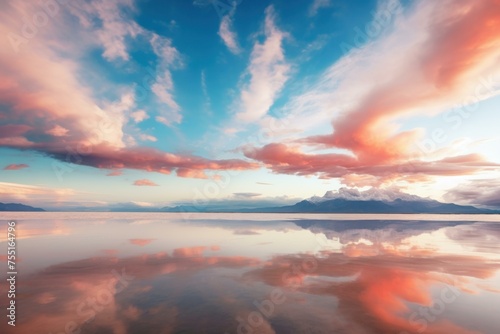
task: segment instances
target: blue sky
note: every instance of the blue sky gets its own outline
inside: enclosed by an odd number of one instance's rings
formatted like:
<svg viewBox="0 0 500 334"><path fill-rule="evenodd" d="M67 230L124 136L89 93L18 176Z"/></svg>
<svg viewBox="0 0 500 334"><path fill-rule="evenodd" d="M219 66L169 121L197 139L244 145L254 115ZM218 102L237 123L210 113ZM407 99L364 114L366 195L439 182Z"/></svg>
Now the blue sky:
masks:
<svg viewBox="0 0 500 334"><path fill-rule="evenodd" d="M500 88L498 20L499 4L492 0L452 2L379 0L373 1L305 0L301 1L195 0L142 1L127 0L70 2L51 0L41 4L11 0L0 4L2 40L0 62L0 202L19 202L53 208L96 207L131 202L144 206L172 205L197 201L266 201L280 205L345 187L401 191L442 200L494 207L500 206L498 187L498 135L497 114Z"/></svg>

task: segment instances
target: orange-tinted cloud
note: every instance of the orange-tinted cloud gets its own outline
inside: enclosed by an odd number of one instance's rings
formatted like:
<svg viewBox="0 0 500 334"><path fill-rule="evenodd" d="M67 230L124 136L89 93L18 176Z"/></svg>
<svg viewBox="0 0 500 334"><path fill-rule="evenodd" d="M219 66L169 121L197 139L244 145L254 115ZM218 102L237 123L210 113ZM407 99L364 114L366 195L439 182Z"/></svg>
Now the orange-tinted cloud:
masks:
<svg viewBox="0 0 500 334"><path fill-rule="evenodd" d="M138 186L157 186L159 185L150 180L146 179L142 179L134 181L133 185Z"/></svg>
<svg viewBox="0 0 500 334"><path fill-rule="evenodd" d="M134 146L135 139L126 131L130 121L142 121L146 116L137 114L134 92L114 86L119 93L109 99L96 100L93 88L108 90L113 84L104 80L97 82L83 82L78 76L86 71L85 67L72 59L79 59L84 51L96 49L94 43L103 43L104 49L103 56L109 60L129 58L123 37L142 33L147 36L148 32L132 20L124 20L119 13L126 8L134 8L133 2L127 1L105 5L97 2L62 5L56 2L58 20L50 18L43 29L37 29L36 38L25 39L20 35L21 45L13 45L11 33L20 33L19 17L33 18L40 13L45 14L43 7L29 3L2 4L0 15L0 30L5 32L6 38L0 40L0 65L0 100L3 106L0 112L0 147L34 150L68 164L80 164L96 168L115 169L127 168L164 173L169 173L178 168L181 177L201 177L204 170L250 169L257 168L257 164L237 159L231 160L213 160L191 155L173 154L150 148ZM157 46L164 39L156 35L151 40L154 51L160 53L159 58L168 57L162 51L175 50L171 45ZM69 12L79 18L84 28L73 29L63 24L75 21ZM103 27L91 27L95 15L105 23ZM158 77L167 76L167 68L158 68ZM174 123L180 121L181 116L177 114ZM162 95L170 95L168 91L162 90Z"/></svg>
<svg viewBox="0 0 500 334"><path fill-rule="evenodd" d="M310 141L334 147L349 149L362 161L381 163L399 159L408 155L408 150L421 134L418 129L392 134L386 123L395 117L410 114L417 108L424 108L443 103L443 100L460 99L463 91L470 91L471 80L479 80L478 72L492 66L492 61L500 54L498 46L500 42L500 3L496 1L468 1L446 1L438 4L429 2L417 5L416 10L426 11L432 9L433 13L421 18L419 29L428 30L428 36L422 44L419 54L409 59L405 59L403 64L395 64L396 71L389 78L376 85L361 98L354 108L345 111L343 115L333 121L334 134L327 136L310 137Z"/></svg>
<svg viewBox="0 0 500 334"><path fill-rule="evenodd" d="M145 246L149 244L156 239L129 239L129 242L134 245L141 246Z"/></svg>
<svg viewBox="0 0 500 334"><path fill-rule="evenodd" d="M458 160L437 158L417 147L425 134L424 129L400 130L399 120L424 113L430 115L448 111L457 105L475 103L499 93L495 88L479 86L485 78L500 74L497 64L500 53L500 2L496 0L478 1L472 0L454 1L418 1L395 19L394 26L376 39L349 52L326 71L315 89L292 101L292 110L286 119L289 123L302 121L307 122L308 113L322 120L328 114L332 122L332 134L311 136L295 141L296 145L304 145L315 148L337 149L340 153L317 154L300 151L294 147L280 143L269 144L261 148L245 150L246 156L265 163L275 172L300 175L319 175L325 177L340 177L350 174L398 177L409 174L452 175L470 174L487 169L492 165L482 159L467 158L463 163ZM368 180L364 177L363 182L377 184L378 180ZM411 170L407 172L404 164L412 163ZM445 128L443 137L447 136Z"/></svg>
<svg viewBox="0 0 500 334"><path fill-rule="evenodd" d="M22 169L27 168L30 166L26 164L11 164L4 167L3 170L18 170Z"/></svg>
<svg viewBox="0 0 500 334"><path fill-rule="evenodd" d="M190 169L186 168L178 168L176 172L177 176L187 178L192 178L207 179L208 177L203 170Z"/></svg>
<svg viewBox="0 0 500 334"><path fill-rule="evenodd" d="M124 173L120 170L114 170L110 171L107 175L106 173L106 176L119 176L123 174Z"/></svg>
<svg viewBox="0 0 500 334"><path fill-rule="evenodd" d="M307 154L283 144L273 143L260 148L244 147L244 152L247 157L263 162L269 168L278 173L300 175L316 175L327 178L345 177L356 174L356 178L351 176L347 181L350 185L355 181L359 181L366 185L379 184L381 177L388 180L402 176L406 177L410 176L409 180L423 180L429 175L445 176L470 174L478 171L491 170L497 169L500 165L484 160L481 156L474 154L458 156L432 161L410 160L405 162L389 164L372 164L345 154Z"/></svg>

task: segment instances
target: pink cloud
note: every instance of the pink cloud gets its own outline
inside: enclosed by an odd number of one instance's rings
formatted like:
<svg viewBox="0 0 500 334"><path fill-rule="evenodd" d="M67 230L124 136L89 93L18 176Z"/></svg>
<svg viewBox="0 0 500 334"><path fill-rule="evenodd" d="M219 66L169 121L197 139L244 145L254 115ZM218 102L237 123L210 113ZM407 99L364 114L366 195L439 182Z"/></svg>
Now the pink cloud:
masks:
<svg viewBox="0 0 500 334"><path fill-rule="evenodd" d="M272 105L288 79L291 66L286 61L282 43L287 36L287 34L280 30L275 24L275 13L273 5L266 8L265 27L265 39L263 43L257 42L254 45L251 56L250 63L247 69L250 75L250 83L243 90L240 97L242 110L237 114L237 118L242 121L251 122L256 121L265 116L269 109Z"/></svg>
<svg viewBox="0 0 500 334"><path fill-rule="evenodd" d="M497 166L476 155L453 157L434 157L417 149L417 143L426 134L423 129L399 130L398 120L422 113L433 114L446 111L468 96L474 96L479 101L499 93L493 90L488 94L478 94L477 85L482 77L500 74L497 63L500 52L498 45L500 41L500 2L465 0L440 2L426 1L419 2L406 13L396 18L393 30L376 40L352 51L326 71L315 89L291 102L292 113L288 119L307 123L312 118L331 117L333 130L332 134L311 136L295 141L297 145L319 148L335 149L342 153L317 154L304 153L294 146L277 143L269 144L261 148L245 148L244 153L248 157L264 163L275 172L300 175L319 175L323 177L342 177L349 174L366 175L389 178L427 174L432 175L463 175L491 169ZM364 181L375 182L364 177Z"/></svg>
<svg viewBox="0 0 500 334"><path fill-rule="evenodd" d="M346 154L307 154L283 144L269 144L261 148L244 148L244 154L248 157L265 163L267 167L277 173L299 175L317 175L323 178L343 178L352 186L354 181L359 181L366 185L373 185L396 178L403 177L408 181L420 181L429 175L440 176L447 176L471 174L479 171L496 170L500 165L484 160L479 154L472 154L452 157L431 161L411 160L399 163L387 164L369 164Z"/></svg>
<svg viewBox="0 0 500 334"><path fill-rule="evenodd" d="M18 170L22 169L27 168L30 166L26 164L10 164L3 168L3 170Z"/></svg>
<svg viewBox="0 0 500 334"><path fill-rule="evenodd" d="M454 103L458 99L462 99L461 93L471 92L471 82L479 80L478 74L492 66L492 60L500 55L497 45L500 41L499 31L500 27L500 4L493 5L488 1L448 1L446 6L437 3L427 2L417 6L416 13L409 20L415 22L419 30L428 34L422 42L415 42L419 44L420 52L393 64L394 72L375 85L362 96L353 108L347 110L332 123L334 130L333 134L325 136L317 136L309 138L309 142L351 150L359 159L368 162L388 162L407 157L409 149L422 134L418 129L395 133L386 123L395 117L412 114L417 109L431 109L436 106Z"/></svg>
<svg viewBox="0 0 500 334"><path fill-rule="evenodd" d="M33 206L38 206L42 203L53 202L60 202L68 199L76 194L74 190L66 188L50 188L14 183L0 182L0 202L18 202L20 201L27 204L34 203Z"/></svg>
<svg viewBox="0 0 500 334"><path fill-rule="evenodd" d="M14 49L7 38L0 41L2 50L7 51L0 53L0 100L8 112L1 112L0 137L0 146L24 150L30 149L67 163L75 163L97 168L114 169L128 168L168 174L178 169L181 177L203 177L204 170L249 169L257 168L259 164L238 160L212 160L190 155L174 154L154 149L137 147L126 130L130 120L140 122L149 117L147 113L136 108L134 94L119 87L119 94L111 100L96 100L93 89L108 90L112 84L103 80L98 83L79 80L79 75L87 69L73 59L78 59L81 54L99 44L104 48L103 56L110 61L118 59L128 60L128 53L126 39L141 34L147 37L158 60L157 77L153 89L164 94L158 97L170 107L160 117L166 124L180 122L179 108L172 96L173 85L169 70L182 65L181 56L169 40L151 33L140 27L134 22L124 20L120 13L123 8L135 9L129 0L119 4L94 1L60 7L60 20L49 20L48 24L38 31L38 35ZM0 30L15 32L19 27L18 17L33 17L40 7L24 3L13 6L6 5L0 13ZM62 28L68 12L78 17L82 29L74 29L68 33L73 37L70 41ZM94 17L102 19L102 26L94 26ZM142 140L155 141L155 137L142 135ZM99 41L88 37L98 35Z"/></svg>
<svg viewBox="0 0 500 334"><path fill-rule="evenodd" d="M207 179L208 177L203 170L188 169L184 168L181 168L176 171L177 176L187 178L192 178Z"/></svg>
<svg viewBox="0 0 500 334"><path fill-rule="evenodd" d="M241 53L241 49L239 46L237 39L237 35L232 29L232 14L228 14L223 17L220 24L218 33L224 43L231 53L236 54Z"/></svg>
<svg viewBox="0 0 500 334"><path fill-rule="evenodd" d="M158 186L158 184L154 183L154 182L147 179L142 179L134 181L133 185L138 186Z"/></svg>
<svg viewBox="0 0 500 334"><path fill-rule="evenodd" d="M145 246L149 244L156 239L129 239L129 242L134 245L141 246Z"/></svg>
<svg viewBox="0 0 500 334"><path fill-rule="evenodd" d="M120 170L114 170L110 171L107 175L106 173L106 176L119 176L123 174L124 173Z"/></svg>
<svg viewBox="0 0 500 334"><path fill-rule="evenodd" d="M103 145L99 146L89 147L90 153L79 156L75 156L68 152L63 151L47 152L50 156L63 161L74 162L93 167L109 169L119 169L126 168L157 172L165 174L170 174L173 170L177 170L180 177L202 177L203 170L245 170L259 168L258 164L238 159L218 160L212 160L190 155L180 155L164 152L153 148L137 147L118 149Z"/></svg>

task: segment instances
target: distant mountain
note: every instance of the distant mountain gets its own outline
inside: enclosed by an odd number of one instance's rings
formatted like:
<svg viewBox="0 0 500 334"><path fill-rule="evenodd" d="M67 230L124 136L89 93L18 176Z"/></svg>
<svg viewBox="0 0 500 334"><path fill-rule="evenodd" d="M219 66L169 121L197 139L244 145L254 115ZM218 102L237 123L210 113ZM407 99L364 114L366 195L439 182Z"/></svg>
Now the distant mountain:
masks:
<svg viewBox="0 0 500 334"><path fill-rule="evenodd" d="M323 197L315 196L298 202L292 205L282 205L291 202L269 202L265 200L254 201L240 200L220 200L197 205L186 203L169 207L162 207L144 206L136 202L118 203L107 206L94 208L90 207L74 208L69 211L138 212L168 212L235 213L336 213L399 214L500 214L500 210L490 210L467 205L459 205L451 203L443 203L432 199L404 193L396 189L381 189L373 188L363 191L352 188L341 188L337 191L327 191ZM6 204L0 203L0 211L45 211L45 210L21 204L10 203Z"/></svg>
<svg viewBox="0 0 500 334"><path fill-rule="evenodd" d="M173 207L164 207L159 211L168 212L233 212L256 213L384 213L391 214L395 213L406 214L420 214L424 213L435 214L496 214L500 213L499 211L477 208L473 206L465 206L449 203L443 203L433 200L423 198L410 200L404 200L399 198L387 201L381 200L358 200L339 198L327 199L320 201L304 200L292 205L287 206L256 208L249 209L247 208L214 208L203 206L194 206L184 205Z"/></svg>
<svg viewBox="0 0 500 334"><path fill-rule="evenodd" d="M351 188L340 188L337 192L327 191L323 197L313 197L290 206L272 207L255 209L250 212L279 212L302 213L398 213L419 214L423 213L436 214L498 214L500 211L477 208L473 206L466 206L449 203L444 203L428 198L424 198L414 195L404 193L397 189L381 189L373 188L363 191Z"/></svg>
<svg viewBox="0 0 500 334"><path fill-rule="evenodd" d="M38 212L45 211L44 209L32 207L27 205L16 203L0 203L0 211L36 211Z"/></svg>
<svg viewBox="0 0 500 334"><path fill-rule="evenodd" d="M204 206L184 205L178 205L180 206L170 207L164 207L160 209L160 211L165 212L219 212L219 210L210 207Z"/></svg>
<svg viewBox="0 0 500 334"><path fill-rule="evenodd" d="M444 214L487 214L500 213L499 211L478 208L471 206L465 206L448 203L443 203L432 200L414 200L410 201L406 200L398 199L392 201L370 200L351 200L339 198L337 199L327 200L315 203L309 200L304 200L294 205L288 206L264 208L253 209L247 212L278 213L389 213L396 213L419 214L423 213Z"/></svg>

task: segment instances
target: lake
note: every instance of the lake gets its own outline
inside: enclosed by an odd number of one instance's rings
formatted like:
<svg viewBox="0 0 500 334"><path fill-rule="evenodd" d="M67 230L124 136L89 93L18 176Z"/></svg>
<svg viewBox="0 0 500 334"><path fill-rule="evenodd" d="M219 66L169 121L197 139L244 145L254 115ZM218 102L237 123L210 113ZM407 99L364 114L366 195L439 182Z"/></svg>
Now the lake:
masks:
<svg viewBox="0 0 500 334"><path fill-rule="evenodd" d="M223 334L276 333L399 333L500 333L500 216L489 215L393 215L154 213L4 213L0 214L1 229L0 242L1 310L0 333L219 333ZM8 224L15 220L15 297L7 297L10 286L7 262ZM15 300L15 327L8 324L9 306Z"/></svg>

